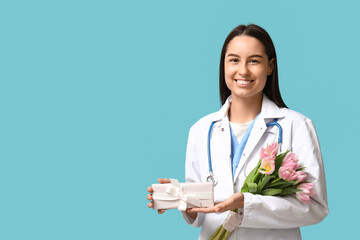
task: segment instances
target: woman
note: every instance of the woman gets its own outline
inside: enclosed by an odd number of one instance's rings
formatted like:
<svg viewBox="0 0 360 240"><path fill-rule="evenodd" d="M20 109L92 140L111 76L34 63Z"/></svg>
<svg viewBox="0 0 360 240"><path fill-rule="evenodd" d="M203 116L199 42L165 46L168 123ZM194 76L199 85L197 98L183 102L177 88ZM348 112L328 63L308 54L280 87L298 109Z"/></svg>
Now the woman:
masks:
<svg viewBox="0 0 360 240"><path fill-rule="evenodd" d="M266 31L257 25L240 25L230 32L223 45L220 62L220 95L223 106L218 112L205 116L191 127L189 134L186 158L186 182L205 182L209 174L209 169L207 149L209 126L214 122L211 132L211 158L213 173L218 179L218 183L214 188L214 199L217 203L214 207L189 209L183 213L186 222L196 227L202 227L199 239L208 239L224 221L228 210L238 209L239 219L239 227L231 234L229 239L301 239L299 227L319 223L328 213L326 188L323 164L318 140L314 126L311 120L301 114L287 108L281 97L278 84L278 76L276 52L272 40ZM311 204L303 203L296 198L295 194L283 197L277 196L265 196L239 192L246 177L259 161L259 153L261 148L277 140L279 130L274 126L266 127L266 123L273 122L276 118L283 130L283 137L282 150L290 149L299 157L299 164L306 167L307 181L314 183L314 189L317 194L311 197ZM241 156L236 156L234 149L241 145L245 146ZM251 128L250 135L244 137L247 128ZM166 179L159 179L160 184L169 181ZM147 199L152 200L151 193ZM154 206L149 202L148 207ZM163 213L164 209L158 212Z"/></svg>

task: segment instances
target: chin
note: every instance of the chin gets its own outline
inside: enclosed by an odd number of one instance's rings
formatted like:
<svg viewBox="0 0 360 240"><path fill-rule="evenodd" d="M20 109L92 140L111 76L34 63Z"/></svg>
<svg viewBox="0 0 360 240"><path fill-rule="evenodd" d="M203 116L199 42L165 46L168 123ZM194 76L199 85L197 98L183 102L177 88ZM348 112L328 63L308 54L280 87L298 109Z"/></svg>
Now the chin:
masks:
<svg viewBox="0 0 360 240"><path fill-rule="evenodd" d="M257 98L262 97L263 93L262 91L256 92L244 92L232 91L231 94L233 98Z"/></svg>

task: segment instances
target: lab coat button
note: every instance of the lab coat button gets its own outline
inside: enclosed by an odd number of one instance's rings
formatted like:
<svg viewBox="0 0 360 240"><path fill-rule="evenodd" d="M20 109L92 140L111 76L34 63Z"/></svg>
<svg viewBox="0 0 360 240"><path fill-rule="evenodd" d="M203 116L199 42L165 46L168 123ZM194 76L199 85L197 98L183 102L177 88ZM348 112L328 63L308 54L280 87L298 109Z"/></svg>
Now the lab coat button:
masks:
<svg viewBox="0 0 360 240"><path fill-rule="evenodd" d="M221 128L221 131L224 131L224 128Z"/></svg>

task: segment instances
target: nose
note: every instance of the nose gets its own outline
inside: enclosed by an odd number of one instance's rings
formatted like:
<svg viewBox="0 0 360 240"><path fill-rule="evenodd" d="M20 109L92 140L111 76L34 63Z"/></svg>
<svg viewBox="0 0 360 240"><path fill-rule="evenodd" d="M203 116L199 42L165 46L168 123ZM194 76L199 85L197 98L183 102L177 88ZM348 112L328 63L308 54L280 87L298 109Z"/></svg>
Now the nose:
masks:
<svg viewBox="0 0 360 240"><path fill-rule="evenodd" d="M243 63L239 64L238 70L238 74L242 76L247 76L249 73L249 71L248 67L244 61Z"/></svg>

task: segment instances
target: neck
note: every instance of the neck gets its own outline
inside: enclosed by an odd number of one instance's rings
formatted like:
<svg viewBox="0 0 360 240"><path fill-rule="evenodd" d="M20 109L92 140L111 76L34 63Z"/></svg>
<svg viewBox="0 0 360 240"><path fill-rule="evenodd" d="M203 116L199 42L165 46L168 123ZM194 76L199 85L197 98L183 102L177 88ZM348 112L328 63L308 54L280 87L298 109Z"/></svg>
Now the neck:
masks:
<svg viewBox="0 0 360 240"><path fill-rule="evenodd" d="M255 96L245 98L237 97L233 95L232 96L232 101L229 112L229 119L231 122L238 123L246 123L251 121L260 113L262 104L262 97L263 97L262 93Z"/></svg>

